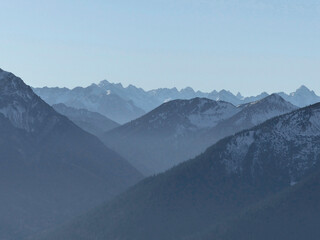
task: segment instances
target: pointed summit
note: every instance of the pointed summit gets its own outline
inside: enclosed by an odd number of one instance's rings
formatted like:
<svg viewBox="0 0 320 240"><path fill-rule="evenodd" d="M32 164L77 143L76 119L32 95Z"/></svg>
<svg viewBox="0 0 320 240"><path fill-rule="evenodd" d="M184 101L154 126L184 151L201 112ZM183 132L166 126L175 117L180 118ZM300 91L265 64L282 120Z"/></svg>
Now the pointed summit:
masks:
<svg viewBox="0 0 320 240"><path fill-rule="evenodd" d="M284 103L292 105L290 103L285 101L280 95L273 93L275 94L272 94L268 96L267 96L264 98L255 102L255 103L259 103L257 102L261 103L265 102L272 103L282 103L286 102Z"/></svg>
<svg viewBox="0 0 320 240"><path fill-rule="evenodd" d="M250 109L250 111L258 112L263 115L268 115L268 113L275 116L283 114L294 110L298 108L297 107L289 102L283 99L280 95L276 94L272 94L262 99L255 102L249 103L248 106L253 106L251 107L247 107L247 110ZM270 117L267 118L271 118L271 115ZM254 123L257 124L259 123Z"/></svg>
<svg viewBox="0 0 320 240"><path fill-rule="evenodd" d="M301 85L296 91L291 93L288 95L284 93L279 93L285 100L290 102L295 105L301 107L307 106L315 103L320 102L320 97L316 95L314 91L311 90L304 85Z"/></svg>
<svg viewBox="0 0 320 240"><path fill-rule="evenodd" d="M305 91L310 92L310 89L305 86L306 85L302 85L295 91Z"/></svg>
<svg viewBox="0 0 320 240"><path fill-rule="evenodd" d="M290 94L292 96L299 95L303 97L307 97L311 96L313 97L317 95L314 93L315 92L311 90L304 85L301 85L296 91Z"/></svg>
<svg viewBox="0 0 320 240"><path fill-rule="evenodd" d="M312 91L304 85L302 85L293 93L290 94L293 95L297 95L297 94L305 96L310 95L315 95L314 91Z"/></svg>

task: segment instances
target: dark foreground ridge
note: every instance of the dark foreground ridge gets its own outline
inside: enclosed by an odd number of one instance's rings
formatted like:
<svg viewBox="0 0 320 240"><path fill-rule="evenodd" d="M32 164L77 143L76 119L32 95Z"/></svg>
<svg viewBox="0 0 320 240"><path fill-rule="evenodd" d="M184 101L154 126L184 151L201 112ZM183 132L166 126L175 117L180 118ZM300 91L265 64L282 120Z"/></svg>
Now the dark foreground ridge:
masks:
<svg viewBox="0 0 320 240"><path fill-rule="evenodd" d="M196 233L202 234L213 228L227 219L238 215L245 210L274 195L286 189L291 189L297 183L301 183L316 170L320 159L320 103L274 118L253 128L223 139L196 158L188 161L158 176L147 178L114 200L78 218L71 223L52 232L46 233L38 239L45 240L78 240L93 239L102 240L106 239L133 240L188 239ZM288 209L280 207L278 216L284 226L293 227L295 223L286 222L291 215L280 215L288 210L293 211L295 206L301 207L299 197L299 190L293 190L293 195L283 195L283 201L288 205ZM318 206L307 205L305 211L314 212L309 223L314 224L318 219ZM302 227L298 228L307 236L319 236L316 228L308 233L309 228ZM262 211L261 223L257 222L257 236L264 233L264 229L261 233L258 228L263 226L262 222L272 215L263 216L266 212ZM300 191L310 192L318 181L314 181ZM237 234L237 221L234 230L235 235L230 235L230 240ZM248 225L244 222L246 229L251 228L249 217ZM292 214L302 214L304 209ZM308 194L305 203L312 203L312 199L308 202ZM248 236L241 232L244 240ZM275 205L277 209L282 200ZM286 200L286 196L294 198ZM259 210L252 214L260 214ZM307 216L301 215L300 220ZM271 229L272 220L269 224Z"/></svg>

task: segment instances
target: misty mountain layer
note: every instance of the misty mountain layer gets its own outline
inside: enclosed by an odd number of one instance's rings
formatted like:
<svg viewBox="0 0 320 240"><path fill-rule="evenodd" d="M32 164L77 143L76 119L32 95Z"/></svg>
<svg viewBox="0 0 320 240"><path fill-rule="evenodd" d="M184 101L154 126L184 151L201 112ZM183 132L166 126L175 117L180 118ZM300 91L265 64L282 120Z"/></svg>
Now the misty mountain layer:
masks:
<svg viewBox="0 0 320 240"><path fill-rule="evenodd" d="M67 117L77 125L83 129L84 130L100 138L106 132L119 126L121 125L117 123L98 113L89 111L85 109L78 109L70 107L67 106L61 103L60 104L56 104L52 106L57 112Z"/></svg>
<svg viewBox="0 0 320 240"><path fill-rule="evenodd" d="M176 165L201 153L208 147L222 138L233 134L239 131L250 128L271 118L292 111L298 108L274 94L259 101L243 105L237 107L229 103L202 98L197 98L189 100L175 100L164 104L138 119L107 132L102 138L105 143L124 156L134 166L146 175L150 175L164 171Z"/></svg>

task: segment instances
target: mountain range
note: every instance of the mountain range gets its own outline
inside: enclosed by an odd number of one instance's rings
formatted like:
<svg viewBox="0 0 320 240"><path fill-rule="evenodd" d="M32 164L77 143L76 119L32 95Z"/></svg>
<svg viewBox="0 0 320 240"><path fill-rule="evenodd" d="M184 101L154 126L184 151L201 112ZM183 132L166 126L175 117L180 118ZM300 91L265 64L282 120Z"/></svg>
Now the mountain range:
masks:
<svg viewBox="0 0 320 240"><path fill-rule="evenodd" d="M126 123L139 117L168 101L180 99L207 98L216 101L223 101L231 103L235 106L260 100L270 94L264 92L256 96L244 97L239 93L236 95L226 90L206 92L196 91L189 87L179 90L176 88L162 88L147 91L132 85L125 87L119 83L111 83L107 80L103 80L98 84L93 84L87 87L77 87L73 89L61 88L34 88L35 93L39 95L44 100L51 105L61 103L76 108L84 108L90 111L97 112L121 124ZM296 106L303 107L320 101L320 97L315 94L315 92L310 90L306 86L302 86L294 92L289 94L282 92L278 93L282 98Z"/></svg>
<svg viewBox="0 0 320 240"><path fill-rule="evenodd" d="M263 122L271 118L297 109L297 107L281 98L279 95L273 94L253 103L236 106L230 103L221 101L216 101L205 98L196 98L189 100L175 100L165 103L143 116L137 119L105 133L101 139L109 146L122 155L134 166L140 171L146 175L150 175L162 172L190 158L194 157L202 152L208 147L222 138L242 130L250 128Z"/></svg>
<svg viewBox="0 0 320 240"><path fill-rule="evenodd" d="M165 88L147 91L131 85L127 87L105 81L82 88L31 88L13 74L0 69L0 239L11 240L85 240L89 239L146 240L199 240L217 239L222 240L319 239L320 203L319 184L320 178L320 108L319 97L312 91L303 86L293 93L262 94L252 97L244 97L239 93L235 95L225 90L206 93L187 88L181 90Z"/></svg>
<svg viewBox="0 0 320 240"><path fill-rule="evenodd" d="M55 230L47 232L37 239L54 240L116 239L120 240L169 239L264 239L317 239L319 235L318 221L320 217L318 192L320 175L319 171L320 149L320 102L271 119L254 127L223 139L209 148L202 154L195 158L185 162L159 175L147 178L116 198L112 201L81 216L70 223Z"/></svg>
<svg viewBox="0 0 320 240"><path fill-rule="evenodd" d="M13 240L20 240L38 231L55 226L69 220L74 217L97 205L109 200L135 183L142 179L142 175L124 159L104 145L98 138L84 131L64 116L58 113L33 92L21 79L10 73L0 69L0 203L0 239Z"/></svg>

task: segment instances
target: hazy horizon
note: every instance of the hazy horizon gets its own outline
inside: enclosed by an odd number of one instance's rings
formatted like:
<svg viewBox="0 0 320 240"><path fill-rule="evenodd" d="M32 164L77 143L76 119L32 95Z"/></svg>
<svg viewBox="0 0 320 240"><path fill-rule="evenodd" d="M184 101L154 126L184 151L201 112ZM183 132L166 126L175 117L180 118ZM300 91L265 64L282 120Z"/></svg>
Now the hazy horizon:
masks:
<svg viewBox="0 0 320 240"><path fill-rule="evenodd" d="M0 50L1 54L0 67L19 76L28 84L36 87L49 86L69 87L86 86L106 78L111 82L120 82L125 86L131 84L147 90L168 87L184 88L188 86L202 91L226 89L234 93L240 92L246 96L255 95L265 91L269 93L283 91L289 93L295 91L299 86L304 85L318 93L320 88L320 49L319 45L320 39L320 3L316 1L268 1L264 0L198 1L193 0L183 1L119 1L115 2L98 0L93 2L71 0L67 2L60 0L51 3L34 0L26 2L15 0L2 3L2 12L0 18Z"/></svg>

